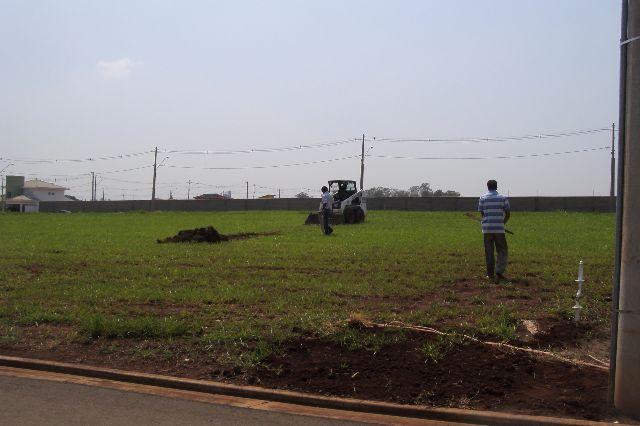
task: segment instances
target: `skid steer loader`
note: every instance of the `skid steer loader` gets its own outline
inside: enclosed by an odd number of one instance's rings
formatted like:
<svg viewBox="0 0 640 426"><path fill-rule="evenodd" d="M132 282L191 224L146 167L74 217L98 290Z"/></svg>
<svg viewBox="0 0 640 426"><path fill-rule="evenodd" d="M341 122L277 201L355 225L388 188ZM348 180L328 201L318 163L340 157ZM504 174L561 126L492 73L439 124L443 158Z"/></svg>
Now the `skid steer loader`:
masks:
<svg viewBox="0 0 640 426"><path fill-rule="evenodd" d="M364 198L362 189L358 192L355 181L347 180L329 180L328 186L333 198L332 213L331 224L337 224L344 223L351 224L364 222L366 214L366 202ZM311 212L305 221L305 225L320 224L320 216L318 212Z"/></svg>

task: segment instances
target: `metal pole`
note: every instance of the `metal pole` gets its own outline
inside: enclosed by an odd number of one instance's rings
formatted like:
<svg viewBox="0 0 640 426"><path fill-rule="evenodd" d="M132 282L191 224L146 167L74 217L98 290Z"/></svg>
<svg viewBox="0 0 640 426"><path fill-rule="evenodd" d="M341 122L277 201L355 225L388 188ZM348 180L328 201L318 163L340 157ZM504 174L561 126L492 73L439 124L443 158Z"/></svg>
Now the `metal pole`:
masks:
<svg viewBox="0 0 640 426"><path fill-rule="evenodd" d="M615 123L612 123L611 147L611 158L610 163L611 161L610 182L610 197L613 198L615 194L615 146L614 148L615 140Z"/></svg>
<svg viewBox="0 0 640 426"><path fill-rule="evenodd" d="M626 45L621 45L620 50L619 114L618 156L617 183L616 212L615 253L612 300L611 327L610 358L608 401L614 407L615 386L617 365L616 361L617 355L618 319L620 284L621 246L622 234L623 202L625 155L625 127L627 56ZM621 41L627 39L627 0L622 0L621 15Z"/></svg>
<svg viewBox="0 0 640 426"><path fill-rule="evenodd" d="M365 153L364 148L365 136L363 133L362 137L361 156L361 166L360 185L360 190L364 190L363 186L364 166L364 159Z"/></svg>
<svg viewBox="0 0 640 426"><path fill-rule="evenodd" d="M619 262L619 288L617 314L618 323L616 347L614 405L619 412L640 420L640 343L640 245L636 242L640 231L640 122L638 118L640 108L640 39L626 43L629 38L640 36L640 2L627 0L623 6L623 31L621 58L625 56L626 66L621 76L625 81L624 118L619 124L624 133L624 142L619 150L622 178L618 186L623 188L619 196L623 200L622 207L619 254L616 258Z"/></svg>
<svg viewBox="0 0 640 426"><path fill-rule="evenodd" d="M157 157L158 149L159 148L155 147L154 160L153 180L152 187L152 201L155 200L156 196L156 185L157 165Z"/></svg>
<svg viewBox="0 0 640 426"><path fill-rule="evenodd" d="M4 176L3 174L0 178L1 182L2 190L0 194L2 197L2 212L5 212L5 200L6 198L4 180Z"/></svg>
<svg viewBox="0 0 640 426"><path fill-rule="evenodd" d="M93 172L91 172L92 177L91 184L91 201L94 201L95 193L95 183L94 185L95 179L95 173Z"/></svg>
<svg viewBox="0 0 640 426"><path fill-rule="evenodd" d="M189 201L190 199L190 190L191 180L189 180L188 183L188 192L187 197Z"/></svg>

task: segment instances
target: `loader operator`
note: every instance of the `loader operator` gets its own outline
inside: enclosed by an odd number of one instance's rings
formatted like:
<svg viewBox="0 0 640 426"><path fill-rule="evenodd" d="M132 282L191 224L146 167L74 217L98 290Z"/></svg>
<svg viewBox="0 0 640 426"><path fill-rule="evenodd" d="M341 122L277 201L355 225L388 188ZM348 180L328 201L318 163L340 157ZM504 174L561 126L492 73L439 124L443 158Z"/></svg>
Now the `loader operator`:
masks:
<svg viewBox="0 0 640 426"><path fill-rule="evenodd" d="M321 187L322 195L321 210L320 212L322 219L323 230L325 235L330 235L333 231L329 224L329 221L332 214L333 197L326 186Z"/></svg>

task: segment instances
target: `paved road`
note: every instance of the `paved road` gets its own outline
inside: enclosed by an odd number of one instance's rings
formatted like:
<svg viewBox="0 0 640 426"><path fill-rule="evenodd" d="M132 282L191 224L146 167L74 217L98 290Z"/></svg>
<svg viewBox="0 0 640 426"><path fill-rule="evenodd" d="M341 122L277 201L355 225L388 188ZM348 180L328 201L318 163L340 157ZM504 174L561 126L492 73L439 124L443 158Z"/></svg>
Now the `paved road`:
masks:
<svg viewBox="0 0 640 426"><path fill-rule="evenodd" d="M214 424L237 425L352 425L361 424L347 421L244 408L126 391L78 384L4 375L0 375L0 424L23 425L167 425L209 425Z"/></svg>

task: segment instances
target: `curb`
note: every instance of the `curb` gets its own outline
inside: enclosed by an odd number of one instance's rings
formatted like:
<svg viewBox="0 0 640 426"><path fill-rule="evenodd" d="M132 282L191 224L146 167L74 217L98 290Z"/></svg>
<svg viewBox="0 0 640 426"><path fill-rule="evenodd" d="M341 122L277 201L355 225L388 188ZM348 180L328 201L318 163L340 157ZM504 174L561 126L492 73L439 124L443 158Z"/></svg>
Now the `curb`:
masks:
<svg viewBox="0 0 640 426"><path fill-rule="evenodd" d="M608 423L553 417L509 414L489 411L481 411L446 408L429 408L363 400L321 396L296 392L270 389L253 386L241 386L211 381L178 378L169 376L134 372L18 357L0 356L0 365L2 366L66 374L175 389L240 397L332 409L388 415L422 419L477 424L530 426L537 425L600 425Z"/></svg>

